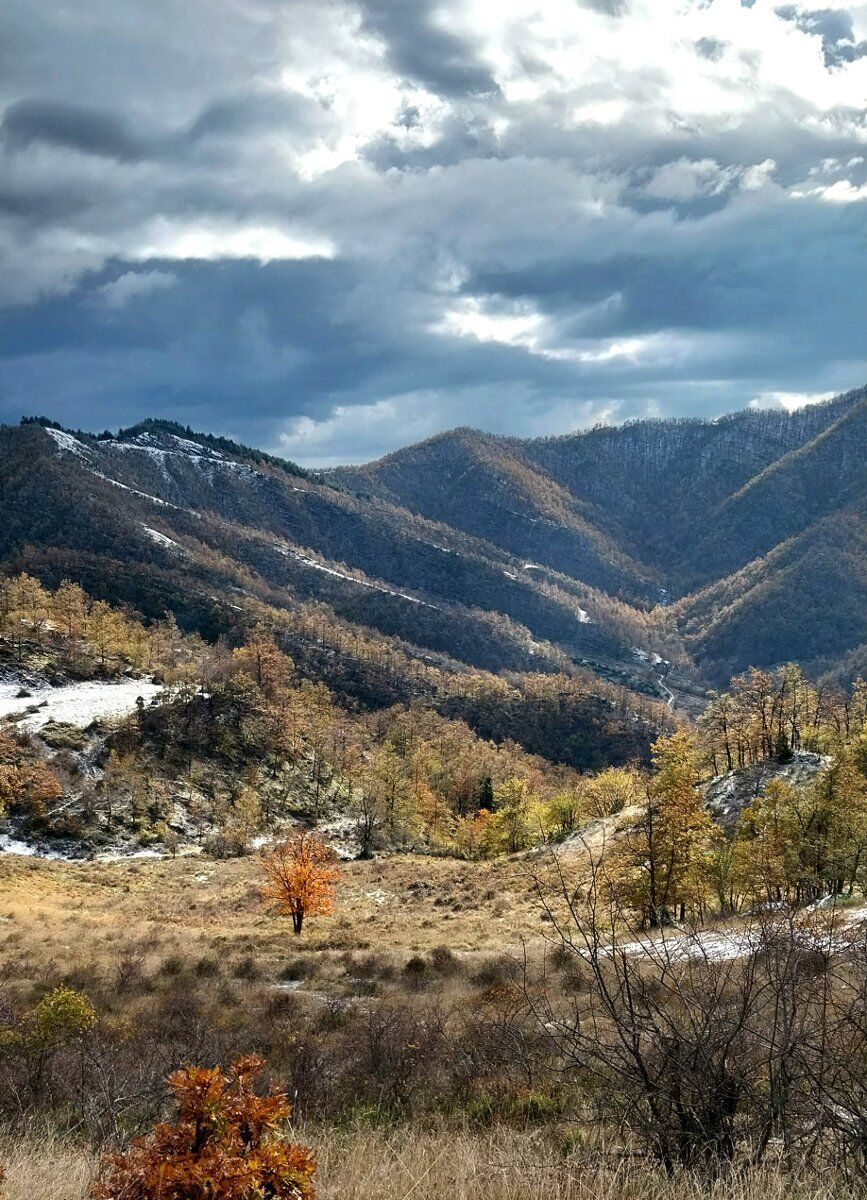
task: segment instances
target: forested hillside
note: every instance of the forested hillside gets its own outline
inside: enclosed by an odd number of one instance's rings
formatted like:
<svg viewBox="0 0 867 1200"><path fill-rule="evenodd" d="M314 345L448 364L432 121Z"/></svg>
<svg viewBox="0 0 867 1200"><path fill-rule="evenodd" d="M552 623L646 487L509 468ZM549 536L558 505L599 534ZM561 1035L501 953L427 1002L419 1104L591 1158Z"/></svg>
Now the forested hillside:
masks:
<svg viewBox="0 0 867 1200"><path fill-rule="evenodd" d="M654 612L659 629L678 632L701 677L719 684L749 665L775 665L795 658L820 670L843 669L841 659L867 639L864 617L863 538L867 469L864 451L867 393L864 388L794 412L749 410L716 420L641 421L565 436L524 442L457 430L365 466L330 471L326 476L359 496L387 499L529 557L543 570L570 573L645 611L675 603L670 613Z"/></svg>
<svg viewBox="0 0 867 1200"><path fill-rule="evenodd" d="M36 419L0 430L0 553L8 571L26 571L52 587L72 579L94 597L130 607L150 621L172 613L181 628L208 640L240 640L264 612L281 614L286 645L301 669L364 707L414 699L431 689L420 679L425 669L454 677L470 672L580 680L586 692L605 698L609 684L661 701L698 711L703 690L746 668L797 660L814 673L852 680L867 644L865 554L867 392L863 389L795 412L749 410L715 421L646 421L527 443L459 429L365 466L314 473L226 439L153 420L115 434L75 433ZM393 666L386 671L372 663L384 653Z"/></svg>

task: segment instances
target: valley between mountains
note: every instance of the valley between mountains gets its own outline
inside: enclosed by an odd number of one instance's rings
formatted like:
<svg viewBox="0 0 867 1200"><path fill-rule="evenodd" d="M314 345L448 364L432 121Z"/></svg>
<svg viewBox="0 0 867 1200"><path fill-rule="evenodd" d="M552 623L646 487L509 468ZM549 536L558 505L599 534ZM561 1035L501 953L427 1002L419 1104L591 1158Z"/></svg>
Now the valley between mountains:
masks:
<svg viewBox="0 0 867 1200"><path fill-rule="evenodd" d="M221 437L157 420L95 436L36 418L0 430L0 552L9 580L25 576L44 597L75 584L80 615L62 620L19 614L24 628L6 628L2 710L31 736L65 724L78 730L63 753L85 755L90 773L102 770L107 745L93 736L93 725L155 699L176 704L177 676L202 692L244 648L265 637L296 687L320 688L332 710L356 725L386 722L402 711L457 725L487 745L513 745L551 771L589 772L649 763L651 741L700 716L710 696L750 667L773 672L794 661L822 689L849 690L867 665L867 584L865 547L867 391L860 389L794 412L749 410L713 421L645 421L527 442L460 428L365 465L314 472ZM134 624L160 661L130 662L128 651L98 652L87 614L94 604ZM191 708L216 702L191 696Z"/></svg>
<svg viewBox="0 0 867 1200"><path fill-rule="evenodd" d="M0 1076L8 1102L59 1129L70 1118L77 1200L97 1170L92 1147L154 1122L162 1110L166 1071L187 1062L228 1061L251 1047L264 1054L327 1152L336 1132L431 1122L449 1146L458 1122L479 1154L479 1129L515 1129L547 1166L575 1120L619 1131L652 1154L680 1117L643 1124L643 1058L632 1075L616 1055L631 1018L607 990L611 976L642 992L642 1046L664 1076L673 1027L702 1054L737 988L764 1040L769 1005L790 983L816 1020L829 1021L821 980L843 1001L865 968L858 957L867 911L867 390L793 412L748 410L714 421L647 421L528 442L457 429L369 464L315 472L228 439L159 420L97 435L34 418L0 431ZM281 847L313 846L327 869L307 911L276 907L266 881ZM743 1049L751 1079L738 1136L762 1146L769 1065ZM11 1148L11 1200L24 1200L34 1163L25 1138ZM853 1081L827 1072L828 1143L851 1136L831 1119ZM712 1066L696 1068L696 1096L715 1096ZM592 1038L569 1020L572 1005L599 1025ZM806 1131L816 1117L791 1109Z"/></svg>

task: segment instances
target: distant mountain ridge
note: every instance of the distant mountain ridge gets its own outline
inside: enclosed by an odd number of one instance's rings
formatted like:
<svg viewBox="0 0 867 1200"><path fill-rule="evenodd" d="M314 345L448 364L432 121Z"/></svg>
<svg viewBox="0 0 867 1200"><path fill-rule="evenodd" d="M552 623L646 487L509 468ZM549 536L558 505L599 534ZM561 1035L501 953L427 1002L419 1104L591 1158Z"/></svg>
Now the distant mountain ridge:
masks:
<svg viewBox="0 0 867 1200"><path fill-rule="evenodd" d="M149 420L115 434L76 433L39 418L0 431L0 561L51 582L74 577L93 593L155 616L171 610L185 627L218 637L253 603L296 612L316 605L332 619L400 642L411 656L451 665L447 669L552 674L583 671L664 700L723 683L744 667L798 659L810 670L850 673L867 653L867 388L794 412L749 410L716 420L641 421L552 438L521 441L458 428L364 466L313 472L247 446L167 421Z"/></svg>
<svg viewBox="0 0 867 1200"><path fill-rule="evenodd" d="M637 421L558 437L525 441L456 430L364 466L325 471L325 477L361 494L385 498L488 539L515 553L533 553L540 563L560 568L632 604L674 600L679 628L704 675L719 683L752 663L769 665L792 657L830 669L838 658L867 640L867 594L862 567L846 562L851 554L858 561L867 484L867 387L795 411L747 410L714 420ZM800 621L769 611L768 595L781 605L783 581L771 577L785 559L788 579L797 580ZM741 599L732 613L716 604L730 578ZM845 586L830 592L831 578Z"/></svg>

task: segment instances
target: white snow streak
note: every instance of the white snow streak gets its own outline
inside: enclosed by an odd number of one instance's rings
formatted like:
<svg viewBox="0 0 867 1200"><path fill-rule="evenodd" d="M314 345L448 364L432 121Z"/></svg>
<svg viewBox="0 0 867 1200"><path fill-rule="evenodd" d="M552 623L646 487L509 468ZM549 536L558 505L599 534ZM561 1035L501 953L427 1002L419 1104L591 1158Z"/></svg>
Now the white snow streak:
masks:
<svg viewBox="0 0 867 1200"><path fill-rule="evenodd" d="M310 558L299 552L275 545L274 549L282 555L293 558L304 565L330 575L347 581L356 585L378 591L385 594L401 598L423 607L437 609L437 606L428 603L408 594L368 581L359 579Z"/></svg>
<svg viewBox="0 0 867 1200"><path fill-rule="evenodd" d="M183 554L186 553L183 547L178 543L166 535L155 529L143 523L142 528L148 537L154 542L164 548L173 550Z"/></svg>
<svg viewBox="0 0 867 1200"><path fill-rule="evenodd" d="M43 426L44 430L55 442L59 449L86 461L89 457L89 452L86 446L73 436L65 431Z"/></svg>
<svg viewBox="0 0 867 1200"><path fill-rule="evenodd" d="M144 680L132 680L116 683L95 681L35 689L29 697L19 699L20 683L0 684L0 718L7 718L11 715L25 712L34 706L38 706L35 712L29 713L16 723L19 727L32 732L38 731L50 721L69 724L82 728L99 718L112 718L126 715L134 710L139 696L147 703L162 691L159 685Z"/></svg>

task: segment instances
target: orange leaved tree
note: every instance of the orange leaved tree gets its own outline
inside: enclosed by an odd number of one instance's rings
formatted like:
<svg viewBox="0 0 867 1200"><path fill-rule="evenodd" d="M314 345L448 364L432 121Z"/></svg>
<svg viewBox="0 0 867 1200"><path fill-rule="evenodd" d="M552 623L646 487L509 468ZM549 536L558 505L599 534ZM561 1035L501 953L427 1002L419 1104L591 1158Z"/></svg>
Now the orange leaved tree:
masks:
<svg viewBox="0 0 867 1200"><path fill-rule="evenodd" d="M281 915L291 915L295 934L300 934L305 915L324 914L332 912L334 888L339 874L334 866L335 858L333 851L316 833L300 830L284 841L262 851L262 863L266 881L262 890L263 898Z"/></svg>
<svg viewBox="0 0 867 1200"><path fill-rule="evenodd" d="M285 1094L276 1088L261 1096L254 1086L265 1062L254 1054L236 1060L226 1074L218 1068L183 1068L168 1077L177 1108L176 1121L157 1125L150 1136L136 1139L127 1153L104 1155L100 1176L91 1193L94 1200L312 1200L315 1159L309 1150L281 1139L278 1132L292 1110Z"/></svg>

